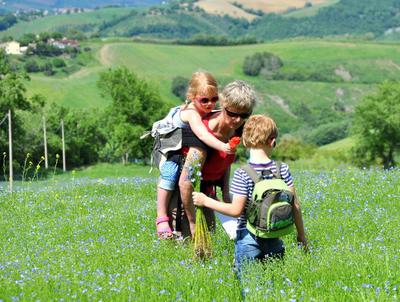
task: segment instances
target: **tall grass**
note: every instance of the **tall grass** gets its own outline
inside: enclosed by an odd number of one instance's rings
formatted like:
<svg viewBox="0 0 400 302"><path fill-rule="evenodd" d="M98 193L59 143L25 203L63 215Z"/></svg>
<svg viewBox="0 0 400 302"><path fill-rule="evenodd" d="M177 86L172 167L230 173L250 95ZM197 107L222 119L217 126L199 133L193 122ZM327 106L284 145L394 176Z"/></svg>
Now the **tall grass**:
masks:
<svg viewBox="0 0 400 302"><path fill-rule="evenodd" d="M56 177L55 181L37 183L11 194L0 190L0 301L68 301L72 300L95 301L241 301L241 289L245 292L248 301L397 301L399 297L400 276L399 245L400 171L359 170L347 169L314 172L294 171L296 186L301 201L306 230L310 245L310 254L305 254L297 248L295 237L285 237L286 252L285 261L247 266L248 274L241 285L238 281L232 265L233 255L233 242L229 240L219 224L212 237L213 257L204 263L192 260L192 246L171 241L161 241L157 239L154 221L156 210L156 179L132 177L92 179L79 177L79 170L74 181Z"/></svg>

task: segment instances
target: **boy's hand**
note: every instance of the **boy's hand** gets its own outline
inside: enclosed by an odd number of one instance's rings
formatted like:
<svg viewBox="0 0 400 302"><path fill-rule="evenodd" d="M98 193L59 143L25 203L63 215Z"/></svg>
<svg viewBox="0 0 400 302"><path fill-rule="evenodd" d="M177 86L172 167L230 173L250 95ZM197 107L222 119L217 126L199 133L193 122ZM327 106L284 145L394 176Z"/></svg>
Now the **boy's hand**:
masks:
<svg viewBox="0 0 400 302"><path fill-rule="evenodd" d="M297 240L299 244L299 246L301 246L306 253L309 251L308 248L307 239L303 236L304 237L298 236L297 235Z"/></svg>
<svg viewBox="0 0 400 302"><path fill-rule="evenodd" d="M194 205L199 206L203 206L205 205L205 201L207 197L205 194L197 192L193 192L192 195L192 197Z"/></svg>

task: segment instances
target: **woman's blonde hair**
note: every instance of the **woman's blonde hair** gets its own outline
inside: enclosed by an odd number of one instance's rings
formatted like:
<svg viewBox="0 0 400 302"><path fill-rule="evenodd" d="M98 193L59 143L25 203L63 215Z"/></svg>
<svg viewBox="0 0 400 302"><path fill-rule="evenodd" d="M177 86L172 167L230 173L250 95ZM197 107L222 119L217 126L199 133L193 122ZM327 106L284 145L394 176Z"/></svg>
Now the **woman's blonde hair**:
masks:
<svg viewBox="0 0 400 302"><path fill-rule="evenodd" d="M243 111L252 112L257 100L257 96L255 92L251 86L244 81L240 80L235 80L225 86L221 94L221 105L226 108L231 108L236 110Z"/></svg>
<svg viewBox="0 0 400 302"><path fill-rule="evenodd" d="M209 72L203 71L199 71L194 73L193 73L189 84L186 96L187 100L192 100L198 95L204 95L209 96L218 95L218 87L217 82L213 76Z"/></svg>
<svg viewBox="0 0 400 302"><path fill-rule="evenodd" d="M262 115L253 115L247 120L244 127L242 136L243 140L243 145L247 148L259 148L266 145L268 141L268 139L277 138L278 134L278 129L274 120L269 117Z"/></svg>

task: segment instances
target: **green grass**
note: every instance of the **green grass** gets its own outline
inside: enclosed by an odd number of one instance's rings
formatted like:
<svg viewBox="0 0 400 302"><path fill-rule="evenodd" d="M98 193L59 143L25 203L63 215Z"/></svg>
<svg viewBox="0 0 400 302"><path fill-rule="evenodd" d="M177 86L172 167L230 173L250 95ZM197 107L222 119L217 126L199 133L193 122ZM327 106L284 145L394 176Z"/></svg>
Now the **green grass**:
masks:
<svg viewBox="0 0 400 302"><path fill-rule="evenodd" d="M318 149L321 151L342 151L349 150L355 146L355 140L353 137L350 137L343 139L327 145L323 146L322 146Z"/></svg>
<svg viewBox="0 0 400 302"><path fill-rule="evenodd" d="M286 301L290 300L319 301L397 301L399 293L400 279L397 273L400 268L398 259L399 223L400 171L360 170L347 169L314 172L294 171L297 190L302 204L304 219L311 252L307 255L296 248L294 236L285 237L286 261L248 266L248 278L241 285L236 278L232 265L233 245L218 224L216 233L212 235L214 256L211 260L204 263L192 260L192 245L157 241L155 234L155 178L118 178L96 179L78 178L78 171L73 180L62 179L25 186L25 190L12 193L0 192L0 272L0 299L6 301L58 300L115 301L241 301L241 290L247 291L247 301ZM105 172L109 167L98 167Z"/></svg>
<svg viewBox="0 0 400 302"><path fill-rule="evenodd" d="M88 177L89 178L119 177L141 177L145 178L156 177L158 176L158 171L155 167L152 170L150 166L145 166L137 164L127 164L129 165L118 164L100 163L92 166L85 167L63 174L57 175L57 178L66 179L70 179L72 174L76 178Z"/></svg>

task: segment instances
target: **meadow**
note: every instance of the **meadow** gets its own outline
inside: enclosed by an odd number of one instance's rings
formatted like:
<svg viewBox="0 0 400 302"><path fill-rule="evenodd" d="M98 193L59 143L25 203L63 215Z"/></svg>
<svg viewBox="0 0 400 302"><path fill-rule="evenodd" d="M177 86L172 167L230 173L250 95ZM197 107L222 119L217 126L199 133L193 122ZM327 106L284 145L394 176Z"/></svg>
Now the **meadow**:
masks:
<svg viewBox="0 0 400 302"><path fill-rule="evenodd" d="M294 170L296 185L301 200L306 230L311 250L307 255L297 248L294 235L284 238L286 249L285 261L249 266L248 279L241 284L236 278L233 266L233 245L219 224L213 238L214 256L204 263L193 260L190 242L160 241L155 236L155 174L148 175L148 167L103 165L60 176L46 181L19 183L17 191L10 195L4 188L0 193L0 301L232 301L241 301L241 290L246 293L247 301L357 301L397 301L399 297L399 226L400 170L394 169L389 171L347 168L325 171Z"/></svg>

